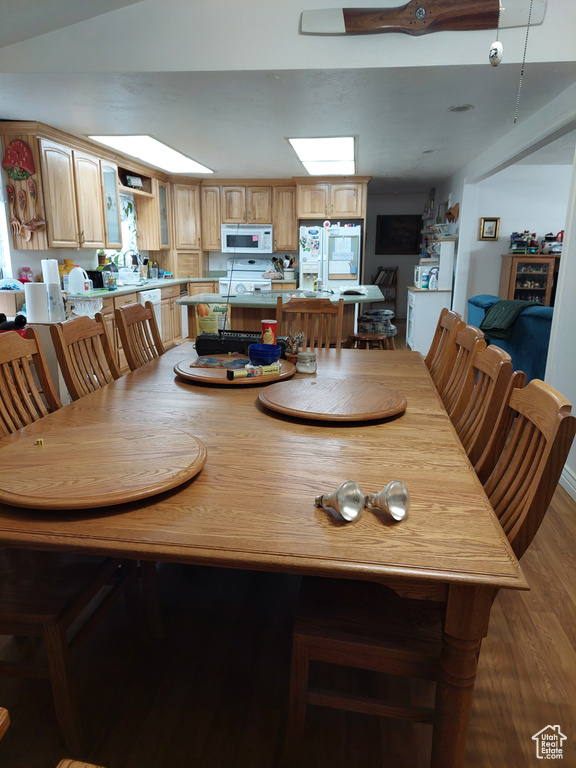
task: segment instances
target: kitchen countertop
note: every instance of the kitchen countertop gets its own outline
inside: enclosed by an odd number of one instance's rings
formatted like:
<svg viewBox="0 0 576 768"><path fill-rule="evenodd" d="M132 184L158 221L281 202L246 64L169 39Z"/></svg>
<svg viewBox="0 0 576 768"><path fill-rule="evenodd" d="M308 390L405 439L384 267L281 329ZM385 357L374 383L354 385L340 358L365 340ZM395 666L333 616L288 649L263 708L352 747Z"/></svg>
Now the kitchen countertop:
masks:
<svg viewBox="0 0 576 768"><path fill-rule="evenodd" d="M89 293L77 294L66 293L66 299L87 298L99 298L110 297L148 290L159 288L172 286L178 284L186 284L195 280L202 282L210 281L210 279L204 278L200 279L190 278L176 278L172 279L166 279L148 280L135 284L129 284L118 287L112 291L104 289L95 290Z"/></svg>
<svg viewBox="0 0 576 768"><path fill-rule="evenodd" d="M305 297L305 293L309 294L313 292L306 292L294 289L286 291L264 291L227 296L226 294L206 293L193 296L182 297L175 302L178 304L191 306L201 303L210 303L219 304L228 303L233 307L254 307L275 306L278 296L282 296L284 301L288 301L293 296L313 298L309 295ZM342 296L345 304L381 301L383 297L379 287L372 285L362 286L367 289L367 295L346 295ZM335 303L340 298L340 294L332 294L324 292L317 292L317 298L328 298Z"/></svg>

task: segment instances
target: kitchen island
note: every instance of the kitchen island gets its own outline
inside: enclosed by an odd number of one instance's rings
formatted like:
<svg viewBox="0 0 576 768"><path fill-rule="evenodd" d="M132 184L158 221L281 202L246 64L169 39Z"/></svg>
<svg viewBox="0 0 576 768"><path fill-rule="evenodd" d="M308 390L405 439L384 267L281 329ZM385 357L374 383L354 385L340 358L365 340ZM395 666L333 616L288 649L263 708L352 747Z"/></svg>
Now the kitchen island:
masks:
<svg viewBox="0 0 576 768"><path fill-rule="evenodd" d="M341 296L344 302L343 339L355 331L356 309L358 304L375 302L383 300L382 292L377 285L357 286L367 292L353 295L325 292L314 292L298 290L278 291L258 291L227 296L223 294L207 293L179 298L177 304L188 306L188 325L190 338L195 338L197 334L196 315L196 307L200 304L228 304L229 310L227 327L232 330L238 330L260 333L262 319L274 319L276 315L276 307L278 296L282 296L284 303L293 297L328 298L335 304Z"/></svg>

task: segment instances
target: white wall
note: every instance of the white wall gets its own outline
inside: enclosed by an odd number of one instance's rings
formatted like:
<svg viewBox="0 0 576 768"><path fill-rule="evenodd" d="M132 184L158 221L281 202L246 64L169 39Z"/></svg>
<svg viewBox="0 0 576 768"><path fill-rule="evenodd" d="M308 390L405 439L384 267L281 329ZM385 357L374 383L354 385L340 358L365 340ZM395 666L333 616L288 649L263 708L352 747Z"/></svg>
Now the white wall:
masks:
<svg viewBox="0 0 576 768"><path fill-rule="evenodd" d="M572 170L572 166L539 166L520 164L506 169L477 185L475 205L475 213L472 217L476 222L475 240L470 242L466 293L468 297L484 293L498 295L502 254L509 253L510 233L528 231L536 233L539 243L550 231L555 235L561 230L565 229L566 215ZM500 217L499 241L483 241L478 239L480 218Z"/></svg>
<svg viewBox="0 0 576 768"><path fill-rule="evenodd" d="M376 219L378 215L422 215L427 203L427 193L387 195L371 195L369 186L368 189L366 227L366 244L364 274L364 284L370 284L378 271L379 266L389 267L398 266L398 288L397 317L406 318L407 292L407 287L413 284L414 266L418 263L419 255L379 255L375 253Z"/></svg>

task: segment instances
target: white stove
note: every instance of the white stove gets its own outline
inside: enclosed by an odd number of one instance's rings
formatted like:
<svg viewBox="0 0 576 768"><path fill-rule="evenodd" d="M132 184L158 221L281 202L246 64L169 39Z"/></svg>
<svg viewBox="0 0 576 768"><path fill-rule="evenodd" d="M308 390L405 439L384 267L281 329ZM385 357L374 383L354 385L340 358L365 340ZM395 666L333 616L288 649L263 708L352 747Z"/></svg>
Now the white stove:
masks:
<svg viewBox="0 0 576 768"><path fill-rule="evenodd" d="M227 260L227 277L219 280L219 293L223 295L235 295L262 290L271 290L271 280L268 278L262 278L263 274L270 270L274 269L274 263L268 258L231 258Z"/></svg>

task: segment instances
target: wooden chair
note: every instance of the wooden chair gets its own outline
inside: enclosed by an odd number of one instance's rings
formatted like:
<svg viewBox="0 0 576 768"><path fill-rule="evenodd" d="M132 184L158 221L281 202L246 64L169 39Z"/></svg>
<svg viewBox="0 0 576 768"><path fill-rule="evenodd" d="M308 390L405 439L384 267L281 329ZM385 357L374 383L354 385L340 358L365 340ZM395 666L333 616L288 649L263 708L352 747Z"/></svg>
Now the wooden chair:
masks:
<svg viewBox="0 0 576 768"><path fill-rule="evenodd" d="M336 349L341 349L343 324L343 307L344 303L341 297L336 305L328 298L313 298L309 299L293 298L284 303L280 295L277 301L276 315L278 335L301 332L305 334L307 346L321 348L335 345Z"/></svg>
<svg viewBox="0 0 576 768"><path fill-rule="evenodd" d="M97 766L84 762L80 762L75 760L65 759L59 762L56 768L102 768L101 766ZM9 726L10 722L8 710L0 706L0 740L4 736Z"/></svg>
<svg viewBox="0 0 576 768"><path fill-rule="evenodd" d="M0 436L6 436L62 407L61 403L51 378L43 350L36 331L27 327L27 339L13 331L0 333Z"/></svg>
<svg viewBox="0 0 576 768"><path fill-rule="evenodd" d="M509 354L495 345L490 345L476 354L472 362L472 374L466 377L457 400L450 414L451 419L472 464L476 463L487 444L492 433L512 375L512 362Z"/></svg>
<svg viewBox="0 0 576 768"><path fill-rule="evenodd" d="M431 375L437 390L439 390L450 370L450 366L456 354L455 339L457 334L465 325L459 314L444 307L441 312L430 348L425 359L425 363Z"/></svg>
<svg viewBox="0 0 576 768"><path fill-rule="evenodd" d="M304 577L294 624L290 696L284 765L297 765L304 733L306 706L310 704L381 716L404 721L434 724L434 708L399 695L395 689L400 678L416 678L432 681L438 680L443 624L443 603L404 598L390 589L374 583L312 577ZM525 388L512 390L508 408L514 418L505 446L485 486L486 492L517 557L521 557L534 537L549 505L576 433L576 420L566 399L543 382L534 379ZM309 666L311 661L370 670L391 675L393 699L382 698L387 688L381 683L378 697L343 693L309 687ZM403 748L411 749L409 740Z"/></svg>
<svg viewBox="0 0 576 768"><path fill-rule="evenodd" d="M105 322L100 314L94 320L87 317L79 317L52 325L50 330L58 361L71 399L76 400L108 384L121 376L108 336Z"/></svg>
<svg viewBox="0 0 576 768"><path fill-rule="evenodd" d="M72 682L72 660L76 651L102 619L122 591L127 590L131 608L136 606L137 572L136 563L75 554L21 550L2 547L0 551L0 634L17 638L35 638L42 639L46 662L42 662L41 650L36 643L14 642L3 646L3 657L0 661L0 675L50 679L57 717L66 746L73 753L80 755L86 751L87 741L80 717Z"/></svg>
<svg viewBox="0 0 576 768"><path fill-rule="evenodd" d="M152 302L146 302L145 306L138 303L114 309L116 324L128 365L132 371L138 368L163 354L165 350L157 324Z"/></svg>
<svg viewBox="0 0 576 768"><path fill-rule="evenodd" d="M470 387L474 379L474 370L473 365L475 356L486 347L486 343L483 332L471 325L466 325L457 332L454 343L455 355L451 361L445 377L443 377L438 391L448 414L450 415L457 401L463 386Z"/></svg>

